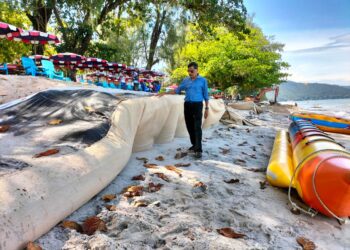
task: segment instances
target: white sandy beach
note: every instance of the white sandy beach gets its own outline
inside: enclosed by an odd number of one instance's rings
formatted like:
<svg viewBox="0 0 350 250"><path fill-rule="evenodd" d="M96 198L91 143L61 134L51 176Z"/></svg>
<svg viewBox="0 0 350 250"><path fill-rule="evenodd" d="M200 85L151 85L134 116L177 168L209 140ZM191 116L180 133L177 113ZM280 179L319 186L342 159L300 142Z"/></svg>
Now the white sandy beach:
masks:
<svg viewBox="0 0 350 250"><path fill-rule="evenodd" d="M174 158L178 149L185 150L189 145L188 139L176 139L171 143L156 146L151 150L134 154L121 174L102 192L67 219L81 223L88 217L96 215L107 223L107 232L98 232L91 236L78 233L74 230L67 229L57 226L37 241L44 249L218 249L293 249L300 248L295 239L300 236L305 237L313 241L319 249L347 249L350 244L350 225L340 226L336 220L319 215L313 218L303 214L297 215L291 213L286 190L267 185L263 190L260 183L265 183L265 169L268 163L276 129L285 128L289 122L287 116L269 112L258 116L261 126L256 127L238 126L230 128L224 125L219 125L204 132L204 153L201 161L189 156L179 159ZM144 192L140 197L126 198L121 194L123 188L132 185L147 187L150 182L163 185L158 192ZM241 239L231 239L219 235L216 230L225 227L229 227L247 236ZM190 167L180 167L182 177L172 171L167 170L164 166L178 163L191 163ZM153 169L144 168L143 161L136 159L144 157L159 166ZM350 150L350 137L337 135L335 137ZM107 203L101 199L104 194L116 194L117 198ZM132 181L132 176L144 175L145 181ZM163 173L170 179L168 183L154 174ZM116 211L107 211L105 204L116 205ZM146 207L135 207L137 200L150 205ZM203 182L207 188L193 187L197 182ZM240 180L232 185L224 182L232 179ZM165 157L164 161L154 160L159 155Z"/></svg>
<svg viewBox="0 0 350 250"><path fill-rule="evenodd" d="M59 224L35 242L43 248L52 250L61 249L202 249L301 249L296 240L299 237L304 237L314 242L318 249L348 249L350 245L350 224L341 225L334 219L319 215L312 218L308 215L291 213L286 190L270 186L265 181L265 171L268 164L276 130L287 129L289 122L287 113L276 113L269 110L257 115L253 114L248 111L236 111L243 116L260 126L227 125L219 124L203 132L203 158L198 160L189 155L175 160L176 153L185 152L189 145L189 138L176 138L171 143L155 145L153 149L133 154L124 170L100 193L66 219L81 224L89 217L96 216L106 222L106 230L96 232L90 236L71 229L65 229ZM23 85L21 93L12 94L11 87L7 87L6 101L23 97L41 89L43 87L32 89ZM127 198L121 193L124 188L132 185L144 187L144 191L138 196ZM220 235L216 229L231 227L235 232L244 234L244 238L232 239ZM350 135L332 135L350 151ZM169 170L164 166L174 165L179 163L190 164L190 166L176 168L177 172ZM115 194L116 198L108 202L103 201L102 197L107 194ZM163 184L158 191L148 189L150 183ZM153 168L143 167L146 159L151 163L158 164ZM144 180L132 181L133 176L144 175ZM109 211L104 205L114 205L114 211ZM52 85L48 84L44 87L57 87L56 80ZM59 87L67 87L65 83L59 83ZM163 155L164 161L155 159ZM293 198L298 200L296 192Z"/></svg>

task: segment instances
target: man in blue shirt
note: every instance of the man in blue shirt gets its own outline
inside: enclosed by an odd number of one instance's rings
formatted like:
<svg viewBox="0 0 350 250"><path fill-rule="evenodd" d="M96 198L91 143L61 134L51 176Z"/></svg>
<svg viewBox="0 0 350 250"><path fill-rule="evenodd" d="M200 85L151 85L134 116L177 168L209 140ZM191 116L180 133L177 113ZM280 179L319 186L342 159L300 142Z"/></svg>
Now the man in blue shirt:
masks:
<svg viewBox="0 0 350 250"><path fill-rule="evenodd" d="M179 94L184 90L186 93L185 98L184 109L184 113L186 125L190 138L192 145L189 149L190 152L194 152L196 158L201 158L202 154L202 123L203 101L205 101L205 109L204 118L206 119L208 116L208 109L209 111L208 102L209 102L207 80L203 77L198 74L198 64L192 61L188 66L188 72L189 76L184 79L174 93Z"/></svg>

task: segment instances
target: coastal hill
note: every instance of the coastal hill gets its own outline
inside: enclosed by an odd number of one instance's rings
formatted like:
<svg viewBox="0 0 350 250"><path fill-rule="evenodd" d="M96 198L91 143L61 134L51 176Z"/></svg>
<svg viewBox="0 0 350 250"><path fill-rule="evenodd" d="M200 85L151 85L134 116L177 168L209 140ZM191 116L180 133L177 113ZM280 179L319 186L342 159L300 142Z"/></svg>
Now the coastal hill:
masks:
<svg viewBox="0 0 350 250"><path fill-rule="evenodd" d="M278 101L284 101L295 100L293 101L310 100L333 99L350 98L350 86L343 86L326 84L316 83L309 83L307 84L288 81L281 84L278 99ZM266 95L271 100L272 92L271 92Z"/></svg>

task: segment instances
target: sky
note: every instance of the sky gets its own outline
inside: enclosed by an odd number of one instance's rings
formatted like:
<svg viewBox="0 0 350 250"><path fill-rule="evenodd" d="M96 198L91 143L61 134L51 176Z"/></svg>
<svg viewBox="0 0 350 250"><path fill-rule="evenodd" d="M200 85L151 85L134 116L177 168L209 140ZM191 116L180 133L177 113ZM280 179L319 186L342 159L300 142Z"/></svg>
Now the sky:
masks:
<svg viewBox="0 0 350 250"><path fill-rule="evenodd" d="M249 15L253 17L253 22L259 26L263 31L265 35L274 37L274 41L285 44L283 55L283 60L290 64L288 80L307 83L313 82L326 83L350 86L350 0L244 0Z"/></svg>

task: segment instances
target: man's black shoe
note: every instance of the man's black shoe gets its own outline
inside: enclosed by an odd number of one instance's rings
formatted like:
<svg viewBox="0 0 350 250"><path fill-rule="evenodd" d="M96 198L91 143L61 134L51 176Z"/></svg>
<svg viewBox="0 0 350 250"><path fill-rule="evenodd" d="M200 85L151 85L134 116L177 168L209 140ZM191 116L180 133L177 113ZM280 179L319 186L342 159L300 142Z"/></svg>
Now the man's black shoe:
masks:
<svg viewBox="0 0 350 250"><path fill-rule="evenodd" d="M200 158L202 157L202 153L200 152L195 152L195 153L194 157L199 159Z"/></svg>
<svg viewBox="0 0 350 250"><path fill-rule="evenodd" d="M188 150L189 153L194 153L194 146L191 146Z"/></svg>

